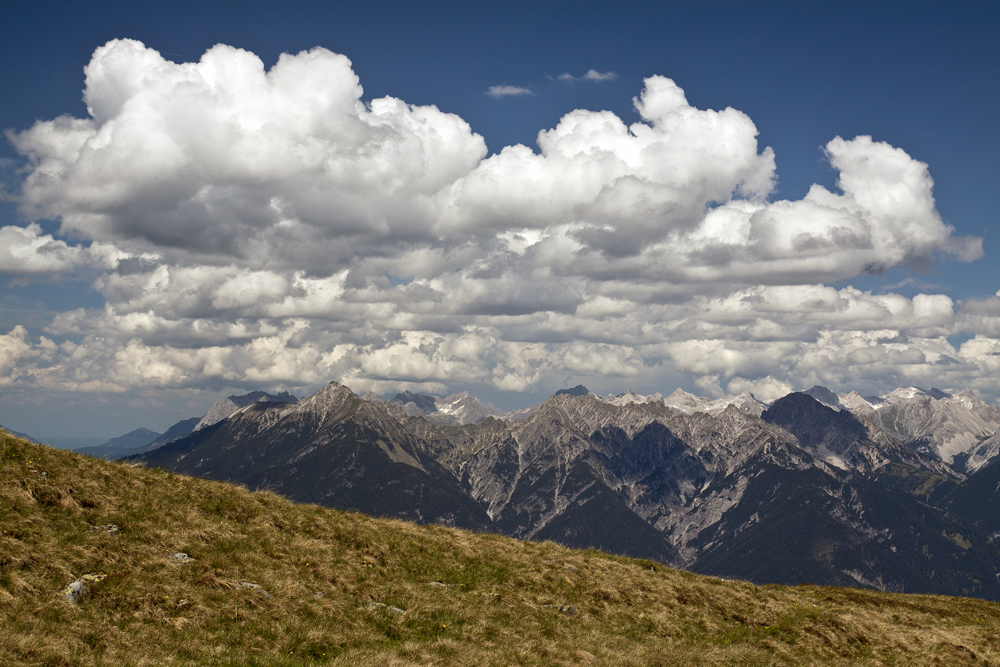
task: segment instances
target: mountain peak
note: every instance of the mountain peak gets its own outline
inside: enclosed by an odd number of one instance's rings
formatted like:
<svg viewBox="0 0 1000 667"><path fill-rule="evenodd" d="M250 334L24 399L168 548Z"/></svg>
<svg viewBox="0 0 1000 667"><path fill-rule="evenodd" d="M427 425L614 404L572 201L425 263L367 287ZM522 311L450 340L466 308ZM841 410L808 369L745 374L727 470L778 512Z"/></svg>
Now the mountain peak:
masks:
<svg viewBox="0 0 1000 667"><path fill-rule="evenodd" d="M957 400L969 409L989 409L989 406L970 388L968 388L956 393L952 397L953 400Z"/></svg>
<svg viewBox="0 0 1000 667"><path fill-rule="evenodd" d="M873 410L875 407L872 402L863 397L856 390L849 393L838 395L838 401L841 406L851 412L856 412L860 411L865 412Z"/></svg>
<svg viewBox="0 0 1000 667"><path fill-rule="evenodd" d="M313 411L320 409L326 412L339 409L355 399L360 400L349 388L336 382L330 382L314 394L298 402L299 411Z"/></svg>
<svg viewBox="0 0 1000 667"><path fill-rule="evenodd" d="M838 411L842 408L838 395L824 386L814 385L813 387L800 393L808 395L827 406Z"/></svg>
<svg viewBox="0 0 1000 667"><path fill-rule="evenodd" d="M293 395L287 392L281 392L277 394L271 394L260 390L241 395L232 395L226 398L239 407L245 407L254 403L263 401L268 402L276 402L295 403L298 399Z"/></svg>
<svg viewBox="0 0 1000 667"><path fill-rule="evenodd" d="M695 410L699 411L703 411L715 417L717 417L731 405L735 406L743 412L756 416L760 416L766 406L760 401L749 391L745 391L737 396L727 396L710 401L701 399L704 403Z"/></svg>
<svg viewBox="0 0 1000 667"><path fill-rule="evenodd" d="M938 400L946 399L952 397L948 393L936 388L932 388L928 390L914 386L895 389L884 397L888 401L910 400L920 396Z"/></svg>
<svg viewBox="0 0 1000 667"><path fill-rule="evenodd" d="M272 394L262 391L255 391L240 395L233 395L216 402L208 412L192 430L196 431L219 422L227 418L237 411L241 409L259 402L290 403L295 403L299 400L293 395L287 392L281 392L277 394Z"/></svg>
<svg viewBox="0 0 1000 667"><path fill-rule="evenodd" d="M619 406L631 404L658 403L662 403L663 399L660 393L648 396L638 394L629 389L624 394L618 395L611 395L606 398L606 402Z"/></svg>
<svg viewBox="0 0 1000 667"><path fill-rule="evenodd" d="M704 409L705 400L678 387L664 400L664 404L668 407L673 408L682 412L688 414Z"/></svg>
<svg viewBox="0 0 1000 667"><path fill-rule="evenodd" d="M677 388L664 400L683 399L687 399L698 400L698 397L691 393L686 391L681 388Z"/></svg>
<svg viewBox="0 0 1000 667"><path fill-rule="evenodd" d="M437 412L437 406L435 397L430 395L414 393L408 390L398 393L393 397L392 402L405 406L411 403L415 405L419 410L425 414Z"/></svg>
<svg viewBox="0 0 1000 667"><path fill-rule="evenodd" d="M396 394L390 402L401 409L403 414L412 417L422 417L433 423L445 425L462 425L474 423L486 417L497 415L496 411L483 405L473 396L466 391L451 394L443 398L425 394L414 393L407 390Z"/></svg>
<svg viewBox="0 0 1000 667"><path fill-rule="evenodd" d="M845 459L868 435L866 427L850 412L837 410L820 402L812 396L803 392L795 392L776 400L760 417L766 422L780 426L797 438L802 448L835 466L844 469L850 467Z"/></svg>
<svg viewBox="0 0 1000 667"><path fill-rule="evenodd" d="M591 393L583 384L567 389L561 389L556 391L554 395L567 395L576 397L589 395Z"/></svg>

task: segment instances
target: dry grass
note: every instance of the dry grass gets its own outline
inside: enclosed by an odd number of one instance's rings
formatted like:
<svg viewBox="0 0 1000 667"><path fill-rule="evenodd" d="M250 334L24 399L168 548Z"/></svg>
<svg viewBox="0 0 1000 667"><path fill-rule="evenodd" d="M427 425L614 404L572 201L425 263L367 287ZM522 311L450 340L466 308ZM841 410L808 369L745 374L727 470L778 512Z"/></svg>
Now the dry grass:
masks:
<svg viewBox="0 0 1000 667"><path fill-rule="evenodd" d="M647 562L430 526L420 526L292 503L276 496L159 471L97 460L28 443L0 433L0 665L351 665L783 665L788 664L947 665L1000 663L1000 606L980 600L887 594L857 589L763 586L699 576ZM107 575L78 606L63 599L63 588L86 573ZM196 560L184 564L172 554L183 551ZM257 583L263 590L241 587L242 582ZM117 533L94 528L117 524Z"/></svg>

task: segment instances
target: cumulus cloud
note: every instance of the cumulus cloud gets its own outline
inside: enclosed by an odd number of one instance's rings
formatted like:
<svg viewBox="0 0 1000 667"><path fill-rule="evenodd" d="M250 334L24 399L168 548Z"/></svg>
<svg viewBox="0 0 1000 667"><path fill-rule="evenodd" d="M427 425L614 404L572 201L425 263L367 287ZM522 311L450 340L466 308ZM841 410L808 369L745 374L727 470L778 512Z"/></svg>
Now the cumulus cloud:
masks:
<svg viewBox="0 0 1000 667"><path fill-rule="evenodd" d="M0 334L0 386L8 386L20 381L30 380L39 365L51 362L57 350L56 344L51 340L42 336L37 343L32 343L26 329L22 325L18 325L6 334Z"/></svg>
<svg viewBox="0 0 1000 667"><path fill-rule="evenodd" d="M82 250L43 233L39 224L31 224L25 227L7 226L0 228L0 271L13 274L31 274L66 271L81 261Z"/></svg>
<svg viewBox="0 0 1000 667"><path fill-rule="evenodd" d="M0 272L15 275L32 275L58 273L64 273L79 267L88 266L107 268L112 268L127 256L108 244L94 243L88 246L72 245L49 234L43 234L40 225L33 223L23 227L12 225L0 227Z"/></svg>
<svg viewBox="0 0 1000 667"><path fill-rule="evenodd" d="M569 225L569 235L585 248L613 257L636 254L655 242L693 231L701 223L707 203L728 201L737 195L754 199L765 197L774 185L774 157L769 148L758 153L755 126L745 114L730 108L720 112L699 110L687 105L682 89L665 77L650 77L635 106L644 120L628 126L612 112L573 111L564 116L555 128L538 133L539 154L522 145L508 147L480 163L471 173L455 181L446 191L447 207L435 229L444 234L487 229L556 228Z"/></svg>
<svg viewBox="0 0 1000 667"><path fill-rule="evenodd" d="M530 95L534 93L529 89L524 87L512 85L495 85L489 87L485 93L487 95L498 99L505 97Z"/></svg>
<svg viewBox="0 0 1000 667"><path fill-rule="evenodd" d="M26 216L59 218L62 232L99 240L132 242L143 248L180 249L193 254L224 254L249 260L303 261L302 247L319 248L305 260L333 255L329 263L343 262L354 246L336 253L344 238L408 240L423 237L433 216L425 198L477 165L486 152L485 142L461 119L431 106L418 107L390 97L361 102L362 88L348 58L319 48L293 55L284 54L268 72L256 55L221 44L211 49L196 63L174 64L135 40L115 40L98 49L86 69L86 97L90 118L59 117L10 136L15 146L33 165L19 195Z"/></svg>
<svg viewBox="0 0 1000 667"><path fill-rule="evenodd" d="M254 54L219 44L195 63L175 64L135 40L115 40L97 49L86 71L87 118L58 117L9 136L28 164L17 199L27 220L57 219L61 232L45 235L37 223L0 228L0 271L25 276L89 270L105 305L56 312L41 334L18 327L0 338L0 383L99 391L274 384L295 387L341 378L357 389L411 388L436 391L483 384L505 391L530 391L555 378L610 378L650 384L680 374L710 394L751 391L764 398L815 383L874 391L897 383L987 387L984 374L1000 366L1000 298L960 302L930 290L914 296L830 287L829 283L900 267L922 270L944 255L966 262L982 256L982 239L958 236L936 211L929 168L902 150L866 136L829 141L824 156L839 174L836 192L816 185L799 201L774 200L775 155L758 144L756 124L738 109L698 110L671 78L650 76L632 101L640 119L630 124L608 111L572 110L537 136L537 147L511 145L488 157L484 140L458 115L388 97L368 101L347 57L320 48L281 57L269 71ZM530 94L526 88L496 86L487 95ZM580 80L607 81L614 73L591 70ZM948 339L960 334L973 337L955 348Z"/></svg>

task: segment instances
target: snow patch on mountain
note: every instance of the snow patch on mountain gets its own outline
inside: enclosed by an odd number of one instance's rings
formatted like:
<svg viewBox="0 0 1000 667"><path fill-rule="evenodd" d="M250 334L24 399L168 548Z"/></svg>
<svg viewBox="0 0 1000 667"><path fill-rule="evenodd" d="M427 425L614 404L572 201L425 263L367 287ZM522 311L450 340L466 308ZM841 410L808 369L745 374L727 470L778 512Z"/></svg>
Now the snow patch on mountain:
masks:
<svg viewBox="0 0 1000 667"><path fill-rule="evenodd" d="M620 407L625 405L651 403L662 403L664 399L660 393L649 395L641 395L634 392L629 388L624 394L615 395L611 394L603 399L606 402Z"/></svg>
<svg viewBox="0 0 1000 667"><path fill-rule="evenodd" d="M712 399L696 396L681 389L677 389L665 399L661 400L664 405L689 415L699 412L703 412L716 417L723 413L730 405L734 405L744 413L759 416L766 409L767 405L759 400L750 392L746 391L738 395L732 395L716 399Z"/></svg>
<svg viewBox="0 0 1000 667"><path fill-rule="evenodd" d="M406 415L411 416L423 417L432 422L444 425L460 425L473 424L486 417L499 415L497 411L485 406L467 392L456 393L442 398L425 394L418 394L408 391L396 394L388 403L393 403L400 406ZM387 401L378 400L383 403Z"/></svg>

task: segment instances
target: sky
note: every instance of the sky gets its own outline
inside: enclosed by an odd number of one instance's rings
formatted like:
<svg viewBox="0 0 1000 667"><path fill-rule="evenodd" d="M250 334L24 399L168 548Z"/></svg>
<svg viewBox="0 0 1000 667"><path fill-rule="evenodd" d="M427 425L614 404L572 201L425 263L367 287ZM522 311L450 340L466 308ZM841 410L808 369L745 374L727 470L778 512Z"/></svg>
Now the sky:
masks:
<svg viewBox="0 0 1000 667"><path fill-rule="evenodd" d="M716 397L750 391L765 401L819 384L839 392L885 393L898 386L972 388L990 403L1000 398L1000 186L1000 4L993 2L438 2L17 3L4 9L0 39L0 425L41 438L112 437L141 426L161 431L178 420L203 414L218 397L260 389L308 395L329 381L389 396L404 389L438 395L467 390L501 410L537 403L557 389L582 384L599 393L685 391Z"/></svg>

